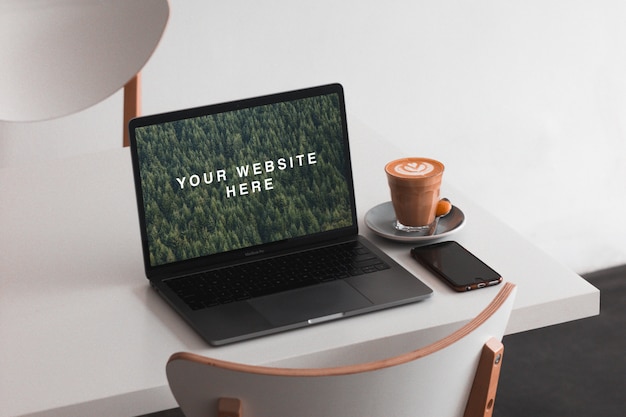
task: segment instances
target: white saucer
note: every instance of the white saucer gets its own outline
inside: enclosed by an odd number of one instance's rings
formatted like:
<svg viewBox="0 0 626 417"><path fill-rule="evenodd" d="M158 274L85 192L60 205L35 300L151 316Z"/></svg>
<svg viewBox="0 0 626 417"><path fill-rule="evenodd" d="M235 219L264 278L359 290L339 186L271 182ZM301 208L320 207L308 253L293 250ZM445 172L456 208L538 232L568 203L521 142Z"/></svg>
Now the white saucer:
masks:
<svg viewBox="0 0 626 417"><path fill-rule="evenodd" d="M396 219L392 204L389 200L372 208L365 214L365 223L372 231L381 236L392 240L408 242L414 242L427 241L441 238L460 230L465 223L465 215L458 207L453 206L449 214L440 218L434 234L427 236L421 236L416 233L397 231L394 226Z"/></svg>

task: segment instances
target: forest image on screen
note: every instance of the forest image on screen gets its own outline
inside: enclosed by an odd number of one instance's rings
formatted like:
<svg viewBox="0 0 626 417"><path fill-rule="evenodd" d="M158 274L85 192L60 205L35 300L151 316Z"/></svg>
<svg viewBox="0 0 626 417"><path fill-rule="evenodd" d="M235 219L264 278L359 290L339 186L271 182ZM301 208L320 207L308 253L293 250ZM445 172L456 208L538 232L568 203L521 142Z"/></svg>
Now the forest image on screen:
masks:
<svg viewBox="0 0 626 417"><path fill-rule="evenodd" d="M329 95L314 97L136 128L136 135L150 262L154 266L306 235L352 225L349 188L346 179L345 151L338 97L334 93Z"/></svg>

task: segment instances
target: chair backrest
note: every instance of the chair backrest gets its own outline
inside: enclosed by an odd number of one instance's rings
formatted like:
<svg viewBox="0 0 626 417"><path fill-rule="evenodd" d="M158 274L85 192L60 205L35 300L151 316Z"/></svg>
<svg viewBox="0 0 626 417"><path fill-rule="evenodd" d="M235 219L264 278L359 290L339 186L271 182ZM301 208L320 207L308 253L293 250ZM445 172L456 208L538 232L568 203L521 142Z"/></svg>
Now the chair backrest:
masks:
<svg viewBox="0 0 626 417"><path fill-rule="evenodd" d="M255 417L362 416L468 416L491 415L502 356L502 338L514 300L515 284L506 283L486 308L467 324L445 338L417 350L373 362L327 368L279 368L249 365L223 361L185 352L173 354L167 364L166 371L171 390L186 417L237 416Z"/></svg>

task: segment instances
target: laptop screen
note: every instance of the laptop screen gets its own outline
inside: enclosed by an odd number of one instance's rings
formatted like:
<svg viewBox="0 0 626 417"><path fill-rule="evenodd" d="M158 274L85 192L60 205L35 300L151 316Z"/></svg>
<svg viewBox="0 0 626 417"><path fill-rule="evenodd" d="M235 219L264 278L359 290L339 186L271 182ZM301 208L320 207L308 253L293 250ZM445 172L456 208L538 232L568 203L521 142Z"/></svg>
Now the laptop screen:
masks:
<svg viewBox="0 0 626 417"><path fill-rule="evenodd" d="M144 247L152 267L235 251L252 253L272 244L305 241L329 232L354 228L356 223L344 104L340 85L333 85L136 119L131 122L131 136L138 191L139 207Z"/></svg>

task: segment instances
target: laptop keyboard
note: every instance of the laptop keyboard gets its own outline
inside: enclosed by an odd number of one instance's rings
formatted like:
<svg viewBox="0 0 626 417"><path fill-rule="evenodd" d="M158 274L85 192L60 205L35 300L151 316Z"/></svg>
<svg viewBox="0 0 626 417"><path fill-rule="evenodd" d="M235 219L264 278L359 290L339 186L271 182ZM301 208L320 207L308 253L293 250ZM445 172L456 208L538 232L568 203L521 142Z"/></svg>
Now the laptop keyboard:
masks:
<svg viewBox="0 0 626 417"><path fill-rule="evenodd" d="M170 279L165 282L193 311L213 306L252 298L333 280L371 273L389 268L390 267L359 242L350 242L342 244L224 268L184 277Z"/></svg>

